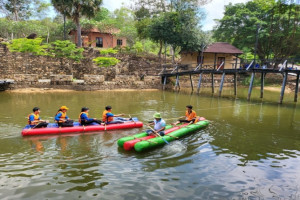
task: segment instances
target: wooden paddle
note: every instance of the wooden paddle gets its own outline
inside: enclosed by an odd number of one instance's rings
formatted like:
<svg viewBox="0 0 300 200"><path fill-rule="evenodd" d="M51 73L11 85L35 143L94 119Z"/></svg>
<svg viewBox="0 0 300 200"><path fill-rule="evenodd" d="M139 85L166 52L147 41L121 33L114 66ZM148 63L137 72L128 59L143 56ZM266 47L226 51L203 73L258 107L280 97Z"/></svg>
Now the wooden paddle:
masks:
<svg viewBox="0 0 300 200"><path fill-rule="evenodd" d="M166 138L164 138L152 128L153 127L148 126L156 135L163 139L163 141L167 144L169 144L169 142L164 139Z"/></svg>

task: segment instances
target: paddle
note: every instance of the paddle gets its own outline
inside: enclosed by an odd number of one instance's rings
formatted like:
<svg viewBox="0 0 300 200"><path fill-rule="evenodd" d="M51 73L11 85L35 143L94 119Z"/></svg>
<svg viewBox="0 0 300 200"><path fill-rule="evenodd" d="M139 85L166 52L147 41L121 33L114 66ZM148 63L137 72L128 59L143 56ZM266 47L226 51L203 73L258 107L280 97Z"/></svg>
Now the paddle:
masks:
<svg viewBox="0 0 300 200"><path fill-rule="evenodd" d="M148 126L156 135L163 139L163 141L167 144L169 144L169 142L164 139L166 138L164 138L152 128L153 127Z"/></svg>

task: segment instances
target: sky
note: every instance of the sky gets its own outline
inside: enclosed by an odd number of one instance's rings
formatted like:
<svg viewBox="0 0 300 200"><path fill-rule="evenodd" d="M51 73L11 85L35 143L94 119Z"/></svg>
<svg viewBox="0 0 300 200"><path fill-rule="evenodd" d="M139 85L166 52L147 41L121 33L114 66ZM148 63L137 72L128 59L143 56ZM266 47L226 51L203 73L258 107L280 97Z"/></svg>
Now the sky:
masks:
<svg viewBox="0 0 300 200"><path fill-rule="evenodd" d="M223 17L224 7L224 6L229 4L230 3L234 3L232 4L239 3L244 3L250 0L211 0L213 1L203 7L205 11L206 15L206 19L202 22L203 28L201 28L205 31L212 30L213 28L216 24L213 19L220 19ZM118 8L119 8L124 4L125 6L129 6L131 2L130 0L104 0L103 3L103 7L105 7L111 11L113 11Z"/></svg>

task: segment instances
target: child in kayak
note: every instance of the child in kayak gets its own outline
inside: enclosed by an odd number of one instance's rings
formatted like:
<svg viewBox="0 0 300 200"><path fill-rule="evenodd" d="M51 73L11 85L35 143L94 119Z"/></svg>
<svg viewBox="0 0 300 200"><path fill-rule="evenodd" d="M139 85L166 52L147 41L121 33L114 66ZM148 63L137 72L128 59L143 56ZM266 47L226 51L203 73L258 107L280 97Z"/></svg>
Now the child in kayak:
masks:
<svg viewBox="0 0 300 200"><path fill-rule="evenodd" d="M29 114L28 117L28 124L29 124L31 128L40 128L47 127L48 123L49 122L45 120L41 120L39 116L40 110L40 108L36 107L33 108L33 113Z"/></svg>
<svg viewBox="0 0 300 200"><path fill-rule="evenodd" d="M156 133L160 134L162 136L166 135L165 134L164 130L165 130L166 123L165 122L161 117L161 114L160 113L156 113L152 116L154 117L154 121L148 124L149 126L154 125L154 129ZM146 133L149 135L153 134L157 135L153 132L153 130L148 129L150 130L146 130Z"/></svg>
<svg viewBox="0 0 300 200"><path fill-rule="evenodd" d="M73 127L73 120L70 120L66 113L69 108L68 108L65 106L61 106L57 113L56 113L55 117L55 121L57 122L59 127Z"/></svg>
<svg viewBox="0 0 300 200"><path fill-rule="evenodd" d="M93 123L94 122L99 124L100 125L101 125L101 121L96 119L97 118L89 118L88 114L89 110L89 108L85 107L84 106L81 110L81 112L79 116L79 121L81 125L89 125Z"/></svg>
<svg viewBox="0 0 300 200"><path fill-rule="evenodd" d="M132 120L131 118L127 119L128 118L124 118L120 117L125 115L123 114L117 114L119 115L112 114L112 107L110 106L106 106L104 111L103 112L102 117L102 121L106 124L111 124L124 123L126 121Z"/></svg>

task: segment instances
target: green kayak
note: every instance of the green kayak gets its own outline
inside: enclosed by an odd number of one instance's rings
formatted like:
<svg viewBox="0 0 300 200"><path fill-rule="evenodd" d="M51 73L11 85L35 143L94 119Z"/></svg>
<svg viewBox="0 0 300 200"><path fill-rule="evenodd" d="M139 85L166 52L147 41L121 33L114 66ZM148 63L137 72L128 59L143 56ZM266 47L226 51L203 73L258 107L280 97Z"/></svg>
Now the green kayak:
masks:
<svg viewBox="0 0 300 200"><path fill-rule="evenodd" d="M152 148L166 144L164 140L164 139L169 142L170 142L176 139L184 136L208 126L209 122L208 120L203 120L205 121L200 121L194 124L189 125L178 130L172 132L162 137L157 137L150 139L146 141L142 141L138 142L134 145L134 149L138 152L144 151ZM170 135L172 136L167 136Z"/></svg>
<svg viewBox="0 0 300 200"><path fill-rule="evenodd" d="M122 148L123 148L125 142L136 139L136 138L140 138L148 136L146 132L141 132L143 133L139 133L134 135L121 138L117 141L118 146ZM172 125L168 125L167 124L166 129L169 129L173 127Z"/></svg>

